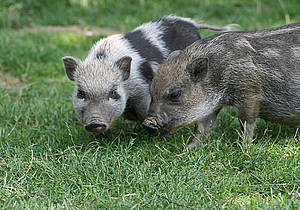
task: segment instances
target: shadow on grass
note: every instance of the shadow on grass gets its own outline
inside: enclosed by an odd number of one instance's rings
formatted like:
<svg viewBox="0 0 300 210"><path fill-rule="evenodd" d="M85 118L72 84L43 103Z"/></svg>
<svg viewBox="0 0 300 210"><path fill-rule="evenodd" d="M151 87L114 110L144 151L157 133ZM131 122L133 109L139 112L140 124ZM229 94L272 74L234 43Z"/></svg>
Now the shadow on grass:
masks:
<svg viewBox="0 0 300 210"><path fill-rule="evenodd" d="M118 120L109 131L107 134L98 134L87 132L83 127L80 121L74 116L74 118L69 120L69 124L74 124L71 126L75 126L71 132L72 137L72 141L69 139L67 146L80 145L83 149L95 144L102 148L110 148L127 147L129 146L133 148L158 147L156 146L163 147L169 151L181 151L186 149L185 146L189 139L193 137L194 126L191 125L177 131L176 133L162 136L154 136L147 131L139 122L135 122L122 119ZM217 143L222 145L225 147L240 148L240 144L244 143L242 137L242 130L233 110L231 109L224 109L218 118L215 128L211 132L209 138L204 142L204 145L213 145ZM281 144L286 143L286 140L294 137L296 131L296 127L290 127L260 120L257 126L252 144L256 145L265 144Z"/></svg>

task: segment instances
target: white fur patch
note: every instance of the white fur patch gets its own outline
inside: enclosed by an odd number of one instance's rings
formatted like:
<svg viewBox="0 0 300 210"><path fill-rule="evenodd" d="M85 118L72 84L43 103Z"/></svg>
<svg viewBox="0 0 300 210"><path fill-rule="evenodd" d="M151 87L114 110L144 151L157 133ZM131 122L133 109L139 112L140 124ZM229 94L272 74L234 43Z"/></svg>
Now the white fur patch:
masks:
<svg viewBox="0 0 300 210"><path fill-rule="evenodd" d="M279 34L291 32L295 30L299 30L300 28L300 27L296 27L294 28L288 28L282 29L271 31L268 33L271 35L278 35Z"/></svg>
<svg viewBox="0 0 300 210"><path fill-rule="evenodd" d="M276 35L285 34L289 32L298 31L300 28L300 27L296 26L298 27L287 28L267 31L266 30L258 31L254 32L256 33L246 34L243 36L247 37L263 37L272 35Z"/></svg>
<svg viewBox="0 0 300 210"><path fill-rule="evenodd" d="M249 48L253 51L256 52L256 51L252 46L246 39L243 38L241 39L236 40L235 45L239 47L245 47Z"/></svg>
<svg viewBox="0 0 300 210"><path fill-rule="evenodd" d="M180 20L193 24L196 28L198 24L198 23L192 19L190 18L181 17L173 15L168 15L170 16L166 16L165 18L173 21Z"/></svg>
<svg viewBox="0 0 300 210"><path fill-rule="evenodd" d="M220 94L212 96L208 98L204 99L204 101L200 102L195 106L191 108L185 116L183 122L184 123L180 122L180 124L176 129L180 128L185 126L196 122L201 121L207 117L214 112L215 112L218 107L217 105L222 98L223 97L223 93L220 93Z"/></svg>
<svg viewBox="0 0 300 210"><path fill-rule="evenodd" d="M299 61L300 61L300 46L295 46L297 47L293 47L292 46L291 51L296 59Z"/></svg>
<svg viewBox="0 0 300 210"><path fill-rule="evenodd" d="M280 57L280 52L276 49L269 48L265 48L261 51L259 52L266 57L276 58Z"/></svg>
<svg viewBox="0 0 300 210"><path fill-rule="evenodd" d="M104 53L106 57L105 59L109 60L112 64L116 63L118 60L124 56L128 56L132 57L131 69L131 73L135 73L144 60L139 54L139 53L132 49L130 44L127 40L123 38L125 36L121 34L117 34L108 37L99 41L94 45L90 51L88 57L85 59L88 60L90 59L95 60L96 58L96 54L99 52L104 52Z"/></svg>
<svg viewBox="0 0 300 210"><path fill-rule="evenodd" d="M118 60L124 56L128 56L132 57L131 68L130 73L130 77L127 81L125 86L127 87L128 91L128 96L137 94L135 92L137 88L147 89L149 87L141 77L139 70L140 65L144 62L145 59L141 57L139 53L134 49L131 46L128 40L124 39L124 35L118 34L101 40L96 43L91 50L86 60L88 59L95 60L97 52L104 52L105 56L102 60L108 60L112 64L116 63Z"/></svg>
<svg viewBox="0 0 300 210"><path fill-rule="evenodd" d="M168 56L170 52L166 47L165 43L162 39L162 36L164 32L164 28L161 23L162 22L148 22L150 23L146 23L136 28L134 31L140 30L143 34L145 39L146 39L153 45L158 48L161 53L166 57Z"/></svg>
<svg viewBox="0 0 300 210"><path fill-rule="evenodd" d="M154 73L155 75L157 71L160 66L160 64L154 61L151 61L149 62L152 69Z"/></svg>
<svg viewBox="0 0 300 210"><path fill-rule="evenodd" d="M216 108L216 106L221 99L223 95L223 94L219 93L221 94L216 95L213 97L211 98L210 96L209 100L207 100L201 103L197 106L192 109L193 110L192 113L198 113L194 115L198 116L196 117L198 118L197 121L202 119L206 117L210 114L214 112Z"/></svg>

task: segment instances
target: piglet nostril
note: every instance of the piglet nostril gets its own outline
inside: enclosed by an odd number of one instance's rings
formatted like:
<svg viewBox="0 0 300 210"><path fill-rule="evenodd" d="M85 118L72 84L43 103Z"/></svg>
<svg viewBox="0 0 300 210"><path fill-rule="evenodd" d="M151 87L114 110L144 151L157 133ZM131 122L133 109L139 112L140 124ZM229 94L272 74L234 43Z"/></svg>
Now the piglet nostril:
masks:
<svg viewBox="0 0 300 210"><path fill-rule="evenodd" d="M158 129L158 128L152 124L146 123L148 122L144 122L141 124L150 130L155 131L159 130Z"/></svg>
<svg viewBox="0 0 300 210"><path fill-rule="evenodd" d="M149 117L147 118L146 118L142 124L144 126L148 129L149 133L156 134L158 133L159 127L158 125L155 117Z"/></svg>
<svg viewBox="0 0 300 210"><path fill-rule="evenodd" d="M92 123L90 124L89 124L86 126L85 127L86 130L92 132L101 132L105 131L107 127L106 125L101 123L102 124L98 123Z"/></svg>

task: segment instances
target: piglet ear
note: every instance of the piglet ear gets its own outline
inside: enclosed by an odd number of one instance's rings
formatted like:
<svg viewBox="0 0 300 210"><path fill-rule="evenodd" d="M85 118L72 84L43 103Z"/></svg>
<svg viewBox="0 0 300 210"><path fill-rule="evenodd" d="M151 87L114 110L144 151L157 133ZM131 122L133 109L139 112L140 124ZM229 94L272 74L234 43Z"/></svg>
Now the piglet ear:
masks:
<svg viewBox="0 0 300 210"><path fill-rule="evenodd" d="M182 51L183 50L176 50L172 52L171 52L168 57L167 60L170 60L179 55Z"/></svg>
<svg viewBox="0 0 300 210"><path fill-rule="evenodd" d="M74 81L74 73L76 69L76 68L79 64L80 61L77 59L70 56L66 56L62 58L63 63L64 63L65 70L68 77L71 81Z"/></svg>
<svg viewBox="0 0 300 210"><path fill-rule="evenodd" d="M208 69L208 62L209 62L208 58L195 58L189 65L188 63L187 69L189 72L191 76L191 80L194 82L199 82L203 80L206 77Z"/></svg>
<svg viewBox="0 0 300 210"><path fill-rule="evenodd" d="M116 62L117 67L122 71L122 75L123 81L127 80L129 78L130 74L131 64L132 58L128 56L125 56L123 57Z"/></svg>

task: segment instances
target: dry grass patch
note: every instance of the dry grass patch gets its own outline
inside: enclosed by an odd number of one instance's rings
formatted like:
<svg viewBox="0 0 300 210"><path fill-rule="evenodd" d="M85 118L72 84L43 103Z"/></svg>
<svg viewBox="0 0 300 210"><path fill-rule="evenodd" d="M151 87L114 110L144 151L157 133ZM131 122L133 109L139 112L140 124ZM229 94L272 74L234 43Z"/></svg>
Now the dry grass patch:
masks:
<svg viewBox="0 0 300 210"><path fill-rule="evenodd" d="M72 26L43 26L28 28L24 28L17 30L20 32L28 32L35 33L43 31L48 32L72 32L87 36L97 35L101 34L102 35L110 36L110 35L122 33L122 32L108 28L104 28L88 26L70 25Z"/></svg>
<svg viewBox="0 0 300 210"><path fill-rule="evenodd" d="M12 89L22 89L28 86L28 85L20 80L20 79L9 74L8 73L0 72L0 86L1 88Z"/></svg>

